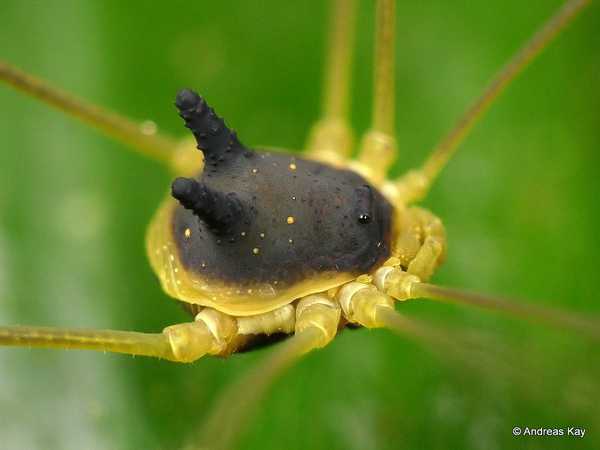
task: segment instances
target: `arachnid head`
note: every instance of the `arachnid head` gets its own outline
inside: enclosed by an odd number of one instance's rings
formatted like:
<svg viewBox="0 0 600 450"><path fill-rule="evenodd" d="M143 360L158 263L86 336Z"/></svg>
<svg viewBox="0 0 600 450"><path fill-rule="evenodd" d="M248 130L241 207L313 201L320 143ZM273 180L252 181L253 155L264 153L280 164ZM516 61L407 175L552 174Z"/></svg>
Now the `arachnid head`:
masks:
<svg viewBox="0 0 600 450"><path fill-rule="evenodd" d="M176 105L187 127L192 131L205 158L205 168L193 178L177 178L172 182L171 193L177 203L169 202L162 225L167 251L159 246L158 250L169 254L159 256L160 271L167 272L162 278L166 291L187 302L208 305L237 315L252 314L291 302L299 296L332 288L367 271L390 255L392 207L377 190L358 174L292 155L255 150L246 148L200 96L189 90L181 90L177 96Z"/></svg>

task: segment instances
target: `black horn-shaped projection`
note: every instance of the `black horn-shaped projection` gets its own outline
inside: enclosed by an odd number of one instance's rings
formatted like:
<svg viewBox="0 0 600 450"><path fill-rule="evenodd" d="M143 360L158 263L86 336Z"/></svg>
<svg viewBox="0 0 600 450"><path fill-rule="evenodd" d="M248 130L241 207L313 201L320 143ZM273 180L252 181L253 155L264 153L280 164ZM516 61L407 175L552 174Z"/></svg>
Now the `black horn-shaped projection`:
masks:
<svg viewBox="0 0 600 450"><path fill-rule="evenodd" d="M182 89L177 94L175 104L185 122L186 127L190 129L195 136L198 146L203 152L207 165L215 167L245 152L250 152L239 141L235 132L227 127L223 119L217 115L201 96L189 89Z"/></svg>
<svg viewBox="0 0 600 450"><path fill-rule="evenodd" d="M206 223L211 230L216 234L226 234L233 226L241 221L244 215L244 208L242 202L235 193L223 193L210 188L203 183L190 178L176 178L172 184L172 195L185 208L192 211L196 216Z"/></svg>

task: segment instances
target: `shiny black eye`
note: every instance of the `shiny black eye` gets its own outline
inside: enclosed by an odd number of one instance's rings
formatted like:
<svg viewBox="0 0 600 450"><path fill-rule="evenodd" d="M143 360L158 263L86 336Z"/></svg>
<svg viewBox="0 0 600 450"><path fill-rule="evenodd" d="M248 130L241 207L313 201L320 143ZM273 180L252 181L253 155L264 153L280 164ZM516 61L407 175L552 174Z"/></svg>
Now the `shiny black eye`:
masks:
<svg viewBox="0 0 600 450"><path fill-rule="evenodd" d="M369 224L372 219L373 195L371 189L369 185L363 185L355 188L356 201L355 212L358 216L358 222L361 224Z"/></svg>
<svg viewBox="0 0 600 450"><path fill-rule="evenodd" d="M365 213L361 214L360 214L358 218L358 222L362 224L366 224L370 223L372 219L370 215Z"/></svg>

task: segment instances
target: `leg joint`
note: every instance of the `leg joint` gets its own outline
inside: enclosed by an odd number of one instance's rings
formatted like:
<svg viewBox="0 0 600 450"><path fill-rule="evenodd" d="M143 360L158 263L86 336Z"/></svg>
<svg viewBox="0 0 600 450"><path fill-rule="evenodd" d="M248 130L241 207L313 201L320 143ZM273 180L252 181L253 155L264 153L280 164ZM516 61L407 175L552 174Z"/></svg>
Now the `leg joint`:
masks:
<svg viewBox="0 0 600 450"><path fill-rule="evenodd" d="M392 298L378 290L374 285L357 282L352 282L343 286L338 293L338 300L342 308L345 317L348 321L362 325L369 328L376 328L382 326L377 317L377 311L378 307L393 308L394 302Z"/></svg>
<svg viewBox="0 0 600 450"><path fill-rule="evenodd" d="M296 308L296 324L295 328L296 332L301 332L308 328L318 328L322 333L322 338L317 346L322 347L328 344L336 335L341 314L339 306L323 294L316 294L302 298L299 302Z"/></svg>

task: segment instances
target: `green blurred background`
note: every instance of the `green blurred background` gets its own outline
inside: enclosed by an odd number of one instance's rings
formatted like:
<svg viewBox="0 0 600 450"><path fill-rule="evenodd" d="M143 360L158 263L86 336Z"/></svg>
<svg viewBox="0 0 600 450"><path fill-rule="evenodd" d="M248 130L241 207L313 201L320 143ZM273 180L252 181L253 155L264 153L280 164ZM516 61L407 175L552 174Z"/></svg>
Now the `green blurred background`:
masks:
<svg viewBox="0 0 600 450"><path fill-rule="evenodd" d="M582 338L478 311L425 302L400 305L405 314L453 327L485 330L510 350L506 357L491 347L490 355L520 374L512 377L492 367L475 368L436 354L419 344L382 330L345 331L327 348L309 355L274 386L239 448L254 449L413 449L600 448L599 372L598 349ZM83 97L139 119L151 118L172 135L186 136L172 103L176 90L184 85L198 89L248 144L302 149L308 129L318 115L328 8L323 1L169 2L162 6L142 1L3 0L0 4L0 57ZM519 297L589 315L600 315L598 302L600 153L600 7L593 5L514 83L462 147L425 203L446 223L449 239L449 259L434 279L439 283ZM146 225L171 180L165 170L54 111L0 85L0 323L110 328L155 331L189 317L162 293L146 261L143 239ZM190 366L107 354L0 348L0 449L175 449L197 427L221 389L264 356L264 350L223 360L208 358ZM497 0L482 2L433 0L398 4L397 64L398 68L397 117L400 155L395 174L418 163L513 51L557 8L559 0ZM370 123L373 1L360 1L351 119L358 134ZM570 425L587 427L586 438L512 438L512 426L559 427Z"/></svg>

